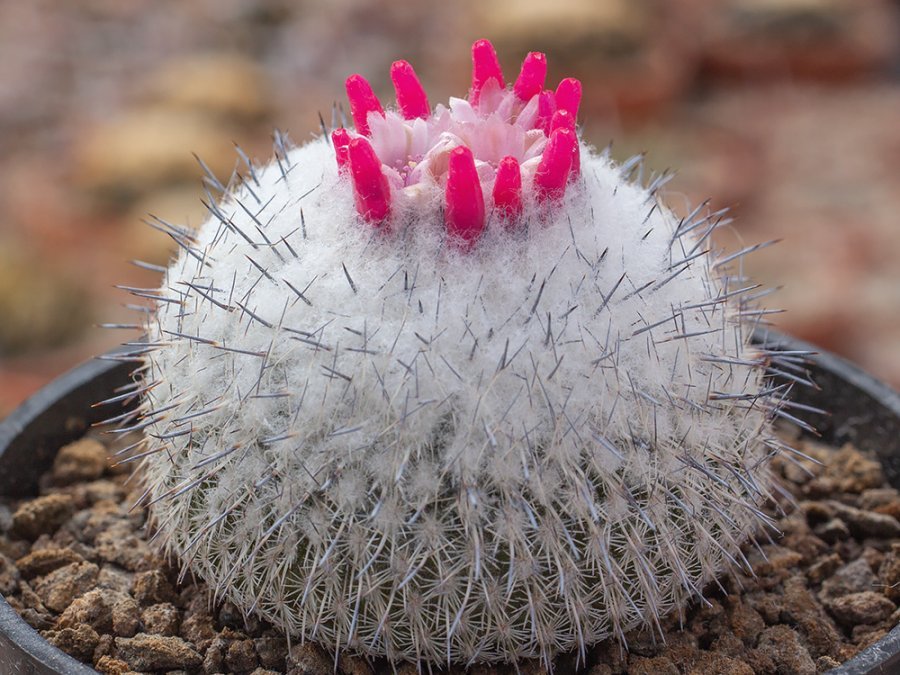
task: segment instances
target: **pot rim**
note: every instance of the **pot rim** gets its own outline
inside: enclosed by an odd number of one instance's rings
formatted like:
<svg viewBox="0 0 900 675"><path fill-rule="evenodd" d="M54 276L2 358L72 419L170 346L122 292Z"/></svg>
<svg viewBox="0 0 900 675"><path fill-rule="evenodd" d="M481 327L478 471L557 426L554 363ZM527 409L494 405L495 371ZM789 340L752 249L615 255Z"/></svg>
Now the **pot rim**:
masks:
<svg viewBox="0 0 900 675"><path fill-rule="evenodd" d="M52 645L23 619L6 601L0 593L0 666L12 666L12 672L17 672L25 664L24 672L32 672L38 675L64 674L69 675L97 675L97 671ZM43 426L42 419L46 412L55 408L62 400L85 389L95 380L119 368L126 370L125 364L110 360L96 358L83 363L50 382L26 400L0 422L0 457L19 438L37 427Z"/></svg>
<svg viewBox="0 0 900 675"><path fill-rule="evenodd" d="M123 379L131 369L127 363L123 364L114 351L76 367L46 385L20 405L5 419L0 422L0 458L21 435L40 431L33 428L41 425L43 415L69 397L75 396L102 376L113 376L114 371L121 370ZM97 671L52 645L27 623L0 595L0 665L28 663L35 673L63 673L75 675L97 675ZM900 421L900 394L847 360L804 342L771 330L757 330L753 340L761 346L782 351L799 351L813 353L808 357L812 366L831 374L858 391L870 396ZM845 663L829 671L829 675L863 675L882 671L886 667L900 665L900 624L880 640L867 648ZM93 416L98 420L104 416L98 412Z"/></svg>

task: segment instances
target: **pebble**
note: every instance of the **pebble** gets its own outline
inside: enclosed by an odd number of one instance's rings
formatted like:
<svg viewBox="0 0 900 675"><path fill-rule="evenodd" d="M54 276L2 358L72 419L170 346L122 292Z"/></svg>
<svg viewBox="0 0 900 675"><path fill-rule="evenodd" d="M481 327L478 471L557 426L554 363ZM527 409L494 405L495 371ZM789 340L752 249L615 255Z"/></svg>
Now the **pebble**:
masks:
<svg viewBox="0 0 900 675"><path fill-rule="evenodd" d="M630 675L679 675L679 670L671 660L667 657L647 657L635 656L629 659L630 664L629 671Z"/></svg>
<svg viewBox="0 0 900 675"><path fill-rule="evenodd" d="M722 654L711 652L705 652L694 662L691 668L687 671L688 675L754 675L754 669L740 658L733 658Z"/></svg>
<svg viewBox="0 0 900 675"><path fill-rule="evenodd" d="M821 607L802 576L799 575L785 581L783 592L783 608L780 619L796 627L812 657L817 657L824 654L835 655L840 644L841 637L834 623Z"/></svg>
<svg viewBox="0 0 900 675"><path fill-rule="evenodd" d="M105 446L93 438L84 438L67 445L60 449L55 459L51 474L51 481L57 485L67 485L77 482L96 480L102 476L106 470L108 452Z"/></svg>
<svg viewBox="0 0 900 675"><path fill-rule="evenodd" d="M310 675L322 673L324 675L331 672L334 666L332 658L317 645L309 642L292 646L286 658L286 667L288 675Z"/></svg>
<svg viewBox="0 0 900 675"><path fill-rule="evenodd" d="M180 636L196 645L197 649L201 650L205 650L217 633L213 619L210 615L204 612L190 614L183 619L180 630Z"/></svg>
<svg viewBox="0 0 900 675"><path fill-rule="evenodd" d="M340 655L338 666L338 670L344 675L374 675L373 669L369 662L363 657L350 654ZM482 675L489 675L487 672Z"/></svg>
<svg viewBox="0 0 900 675"><path fill-rule="evenodd" d="M587 673L587 675L613 675L613 671L609 665L605 664L599 664L592 667Z"/></svg>
<svg viewBox="0 0 900 675"><path fill-rule="evenodd" d="M258 665L258 657L252 640L247 639L245 640L235 640L228 645L225 656L225 664L229 671L236 672L243 672L255 669Z"/></svg>
<svg viewBox="0 0 900 675"><path fill-rule="evenodd" d="M22 570L18 568L14 562L4 555L0 553L0 594L7 596L13 593L18 586L19 580L22 575Z"/></svg>
<svg viewBox="0 0 900 675"><path fill-rule="evenodd" d="M136 600L143 606L154 604L175 602L177 596L170 582L160 570L150 570L134 575L133 593Z"/></svg>
<svg viewBox="0 0 900 675"><path fill-rule="evenodd" d="M814 531L817 536L827 543L831 543L848 538L850 535L850 529L844 521L838 518L832 518L832 519L815 527Z"/></svg>
<svg viewBox="0 0 900 675"><path fill-rule="evenodd" d="M129 595L119 593L112 606L112 630L115 635L123 637L130 637L136 635L141 623L141 615L137 604L133 598Z"/></svg>
<svg viewBox="0 0 900 675"><path fill-rule="evenodd" d="M713 598L708 600L708 604L701 605L696 612L691 623L690 631L702 641L710 641L716 637L724 628L724 623L723 618L724 610L722 605L717 599Z"/></svg>
<svg viewBox="0 0 900 675"><path fill-rule="evenodd" d="M115 638L112 634L101 634L98 644L94 651L93 656L94 661L98 660L101 656L111 656L115 648Z"/></svg>
<svg viewBox="0 0 900 675"><path fill-rule="evenodd" d="M853 493L861 493L869 489L881 487L884 483L884 478L880 463L866 456L851 445L846 444L836 453L829 458L829 472L839 478L838 491Z"/></svg>
<svg viewBox="0 0 900 675"><path fill-rule="evenodd" d="M212 639L205 652L203 659L202 669L204 673L211 675L223 671L224 665L225 649L227 645L227 641L222 637L218 635Z"/></svg>
<svg viewBox="0 0 900 675"><path fill-rule="evenodd" d="M22 602L24 606L35 609L44 613L48 612L41 599L34 591L27 582L21 581L19 584L19 590L18 599Z"/></svg>
<svg viewBox="0 0 900 675"><path fill-rule="evenodd" d="M625 639L629 647L629 653L644 657L652 657L656 656L662 651L665 646L660 640L658 635L655 632L647 630L637 630L626 633Z"/></svg>
<svg viewBox="0 0 900 675"><path fill-rule="evenodd" d="M105 530L96 536L95 543L97 553L100 559L106 562L114 563L129 571L136 572L151 566L155 558L144 539L135 534L130 524L119 524Z"/></svg>
<svg viewBox="0 0 900 675"><path fill-rule="evenodd" d="M12 535L25 539L36 540L41 534L53 532L72 516L74 509L73 499L70 495L62 494L49 494L24 503L13 513Z"/></svg>
<svg viewBox="0 0 900 675"><path fill-rule="evenodd" d="M797 566L803 559L802 554L776 544L770 544L763 546L764 557L758 554L749 557L755 573L761 577L777 576L784 577L788 575L789 570Z"/></svg>
<svg viewBox="0 0 900 675"><path fill-rule="evenodd" d="M756 648L746 652L743 657L744 662L748 664L755 673L770 675L775 674L777 669L774 661L772 657L762 649Z"/></svg>
<svg viewBox="0 0 900 675"><path fill-rule="evenodd" d="M58 630L49 630L44 632L44 637L53 645L65 652L81 660L91 660L94 650L99 642L99 634L87 625L80 625L75 627L69 627Z"/></svg>
<svg viewBox="0 0 900 675"><path fill-rule="evenodd" d="M759 612L743 602L737 602L729 610L729 624L736 637L740 639L748 646L753 646L755 645L759 635L765 627L765 622Z"/></svg>
<svg viewBox="0 0 900 675"><path fill-rule="evenodd" d="M169 670L181 668L190 669L199 667L203 661L202 657L183 640L177 637L168 637L141 633L131 638L116 638L115 645L117 656L128 664L131 669L139 671Z"/></svg>
<svg viewBox="0 0 900 675"><path fill-rule="evenodd" d="M48 574L66 565L83 561L82 556L69 548L47 548L31 552L18 560L16 564L23 578L30 579Z"/></svg>
<svg viewBox="0 0 900 675"><path fill-rule="evenodd" d="M90 505L95 505L101 502L116 503L122 500L125 495L125 491L121 486L110 480L103 479L94 481L85 485L84 490L85 497Z"/></svg>
<svg viewBox="0 0 900 675"><path fill-rule="evenodd" d="M772 593L752 593L745 597L746 602L761 615L767 625L773 625L779 622L781 613L783 606L783 601L780 594Z"/></svg>
<svg viewBox="0 0 900 675"><path fill-rule="evenodd" d="M144 627L144 631L149 634L154 634L168 636L173 636L177 635L180 627L180 614L177 608L171 603L158 603L145 608L141 614L141 621Z"/></svg>
<svg viewBox="0 0 900 675"><path fill-rule="evenodd" d="M888 541L871 538L863 541L863 548L860 554L860 558L865 560L871 570L878 570L884 560L885 554L881 549L886 547L889 543Z"/></svg>
<svg viewBox="0 0 900 675"><path fill-rule="evenodd" d="M863 491L860 495L857 504L860 509L871 510L888 505L899 500L900 500L900 493L897 489L890 487L878 487Z"/></svg>
<svg viewBox="0 0 900 675"><path fill-rule="evenodd" d="M133 582L134 575L131 573L109 564L104 564L100 569L97 583L99 587L126 593L130 592Z"/></svg>
<svg viewBox="0 0 900 675"><path fill-rule="evenodd" d="M112 657L108 655L104 655L99 657L94 665L94 667L97 671L106 675L124 675L129 672L130 668L126 662Z"/></svg>
<svg viewBox="0 0 900 675"><path fill-rule="evenodd" d="M100 634L110 633L113 629L112 608L114 603L121 600L125 596L98 589L90 591L74 599L62 613L57 622L57 626L61 628L72 628L83 624L89 626Z"/></svg>
<svg viewBox="0 0 900 675"><path fill-rule="evenodd" d="M254 639L255 648L262 667L274 670L283 671L285 667L287 646L286 638L280 637L261 637ZM368 675L371 671L348 669L344 670L344 675ZM368 666L363 658L348 655L346 659L342 657L342 662L346 660L351 664L361 661Z"/></svg>
<svg viewBox="0 0 900 675"><path fill-rule="evenodd" d="M874 511L880 513L894 517L896 519L900 520L900 499L896 499L888 503L883 504L874 508Z"/></svg>
<svg viewBox="0 0 900 675"><path fill-rule="evenodd" d="M802 508L806 516L808 522L810 526L814 526L830 520L834 518L834 509L826 503L821 501L806 501L802 503Z"/></svg>
<svg viewBox="0 0 900 675"><path fill-rule="evenodd" d="M36 630L41 631L49 629L54 625L53 617L48 613L39 611L32 608L24 608L20 613L22 617L30 626Z"/></svg>
<svg viewBox="0 0 900 675"><path fill-rule="evenodd" d="M61 613L71 604L74 599L93 588L99 573L99 568L95 564L87 562L71 563L37 579L34 585L34 590L46 607L54 612Z"/></svg>
<svg viewBox="0 0 900 675"><path fill-rule="evenodd" d="M840 662L830 656L824 655L816 659L815 663L818 673L823 673L840 666Z"/></svg>
<svg viewBox="0 0 900 675"><path fill-rule="evenodd" d="M875 576L867 561L862 557L836 570L833 575L822 584L820 595L824 598L834 598L849 594L872 590L876 580Z"/></svg>
<svg viewBox="0 0 900 675"><path fill-rule="evenodd" d="M759 650L770 657L780 673L791 673L797 675L815 675L816 669L815 663L806 648L802 645L796 632L786 625L775 625L764 630L760 636L759 643Z"/></svg>
<svg viewBox="0 0 900 675"><path fill-rule="evenodd" d="M395 675L419 675L418 671L414 665L409 663L403 663L395 670ZM288 669L288 675L324 675L324 671L316 670L306 671L294 669L295 670ZM546 675L542 672L536 672L529 662L527 665L523 666L520 664L520 675Z"/></svg>
<svg viewBox="0 0 900 675"><path fill-rule="evenodd" d="M818 584L831 575L842 565L843 561L837 553L833 553L820 559L808 568L806 572L807 576L811 583Z"/></svg>
<svg viewBox="0 0 900 675"><path fill-rule="evenodd" d="M836 598L826 600L825 605L829 612L841 623L847 626L855 626L859 624L873 624L889 617L895 611L896 606L882 594L872 591L865 591L841 596Z"/></svg>
<svg viewBox="0 0 900 675"><path fill-rule="evenodd" d="M900 536L900 523L894 517L876 512L866 511L831 500L828 504L834 509L835 515L845 522L854 536L861 538L869 537L892 538Z"/></svg>

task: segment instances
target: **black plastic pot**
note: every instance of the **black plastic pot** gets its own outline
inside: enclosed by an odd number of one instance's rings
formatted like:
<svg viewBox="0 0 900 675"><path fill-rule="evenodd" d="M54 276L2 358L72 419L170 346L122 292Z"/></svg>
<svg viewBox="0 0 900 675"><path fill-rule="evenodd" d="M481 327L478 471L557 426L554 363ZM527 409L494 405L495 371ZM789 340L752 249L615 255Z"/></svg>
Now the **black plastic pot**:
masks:
<svg viewBox="0 0 900 675"><path fill-rule="evenodd" d="M80 437L90 425L110 415L110 409L91 408L92 403L111 397L114 391L129 382L130 364L97 360L81 366L58 379L34 395L0 424L0 495L23 496L36 493L39 476L51 466L57 448ZM807 387L795 387L793 400L830 411L830 416L809 418L827 442L838 445L851 441L857 448L875 452L882 461L888 482L900 488L900 395L851 364L831 354L821 353L810 358L810 372L821 389L817 391ZM96 672L49 644L0 597L0 673L91 675ZM899 625L881 640L830 673L834 675L856 675L900 672L900 629ZM768 347L784 351L808 351L814 349L810 345L775 334L758 336Z"/></svg>

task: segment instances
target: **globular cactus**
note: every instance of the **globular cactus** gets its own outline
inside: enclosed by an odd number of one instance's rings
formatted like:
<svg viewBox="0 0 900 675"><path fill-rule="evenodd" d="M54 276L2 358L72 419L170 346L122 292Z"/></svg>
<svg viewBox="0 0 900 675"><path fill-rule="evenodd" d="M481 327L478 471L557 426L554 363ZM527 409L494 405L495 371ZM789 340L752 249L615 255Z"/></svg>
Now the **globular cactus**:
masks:
<svg viewBox="0 0 900 675"><path fill-rule="evenodd" d="M545 91L546 59L529 53L514 84L507 88L490 42L473 46L474 75L469 97L432 108L409 63L397 62L391 70L399 108L385 111L363 77L353 75L346 83L355 130L341 128L294 149L276 135L275 161L261 168L247 160L197 234L161 223L181 246L146 322L148 340L131 354L142 361L133 391L143 400L132 427L146 429L146 444L138 454L157 539L192 572L247 613L255 612L293 636L396 660L469 663L551 655L659 622L661 616L699 596L705 584L730 567L747 565L739 546L769 521L759 507L771 494L766 459L782 447L770 428L783 392L764 383L768 355L748 345L749 325L765 312L751 308L756 287L727 271L743 252L724 258L707 253L721 214L697 211L679 221L657 199L665 177L635 181L638 161L619 166L578 140L575 124L582 86L571 78Z"/></svg>

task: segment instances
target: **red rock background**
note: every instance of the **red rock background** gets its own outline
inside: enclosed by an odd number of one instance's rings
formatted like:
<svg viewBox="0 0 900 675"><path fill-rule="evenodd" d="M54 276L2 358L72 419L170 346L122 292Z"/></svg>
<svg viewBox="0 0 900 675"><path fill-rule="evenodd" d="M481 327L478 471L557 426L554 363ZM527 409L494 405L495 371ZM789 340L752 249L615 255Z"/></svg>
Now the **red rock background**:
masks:
<svg viewBox="0 0 900 675"><path fill-rule="evenodd" d="M317 131L319 110L328 118L348 73L362 72L387 100L390 96L388 68L396 57L412 61L435 102L467 90L469 43L482 36L494 40L510 77L527 50L547 51L552 79L575 74L586 84L582 118L585 137L621 158L646 151L648 169L679 168L666 197L677 212L710 197L712 209L730 206L736 220L717 240L730 249L774 239L783 241L746 259L746 270L760 283L783 288L766 302L788 311L771 317L778 328L845 355L900 387L900 4L895 0L486 0L391 2L387 0L82 0L75 2L0 0L0 416L61 371L138 334L97 329L97 323L132 321L131 299L114 284L153 287L159 276L128 264L134 257L163 264L171 253L169 241L140 222L151 213L179 224L200 225L204 212L196 152L219 176L228 177L236 159L233 142L261 161L269 158L272 127L285 128L298 143Z"/></svg>

